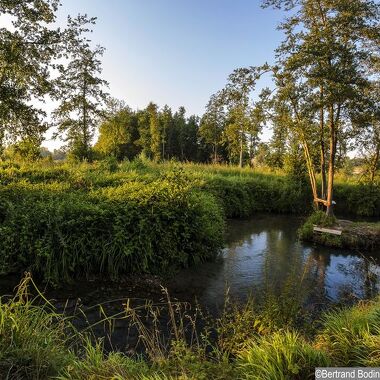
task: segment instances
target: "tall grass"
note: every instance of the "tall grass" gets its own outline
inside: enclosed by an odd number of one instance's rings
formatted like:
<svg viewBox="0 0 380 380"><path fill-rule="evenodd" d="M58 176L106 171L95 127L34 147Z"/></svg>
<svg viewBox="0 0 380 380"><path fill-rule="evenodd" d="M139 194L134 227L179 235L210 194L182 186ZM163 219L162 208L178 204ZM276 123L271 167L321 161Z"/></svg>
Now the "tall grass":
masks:
<svg viewBox="0 0 380 380"><path fill-rule="evenodd" d="M323 316L319 323L320 328L314 338L307 338L295 328L282 328L274 330L267 327L268 315L263 316L255 310L255 305L249 303L231 308L217 320L210 319L207 323L196 327L195 315L204 315L198 310L191 310L183 304L172 301L165 291L165 303L158 305L147 304L144 308L134 309L126 302L126 318L130 318L145 344L146 356L127 356L120 352L105 353L102 341L75 330L68 318L56 312L53 307L36 288L31 278L28 274L20 284L14 297L0 299L0 379L59 379L63 380L112 379L200 379L274 379L312 379L316 366L378 366L380 362L379 348L380 300L363 302L354 307L333 311ZM169 315L167 325L157 323L162 311ZM33 286L38 297L31 298L28 286Z"/></svg>
<svg viewBox="0 0 380 380"><path fill-rule="evenodd" d="M68 349L74 330L68 320L57 314L51 304L43 299L43 306L37 304L37 299L31 299L28 293L28 286L32 280L28 274L19 285L15 296L7 301L2 297L0 301L0 374L2 379L44 379L55 375L72 361L74 357L73 353Z"/></svg>

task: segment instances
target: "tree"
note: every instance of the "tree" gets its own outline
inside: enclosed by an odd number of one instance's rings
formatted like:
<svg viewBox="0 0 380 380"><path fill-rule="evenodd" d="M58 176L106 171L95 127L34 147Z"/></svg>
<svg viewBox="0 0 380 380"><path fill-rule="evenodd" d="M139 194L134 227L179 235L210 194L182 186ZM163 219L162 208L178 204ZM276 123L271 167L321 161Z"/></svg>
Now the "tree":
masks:
<svg viewBox="0 0 380 380"><path fill-rule="evenodd" d="M229 161L233 163L239 162L239 167L243 167L243 157L247 150L247 143L246 132L248 128L249 121L245 104L237 104L231 106L229 110L227 119L226 126L223 133L223 141L226 145L228 151L229 157Z"/></svg>
<svg viewBox="0 0 380 380"><path fill-rule="evenodd" d="M361 130L361 125L366 124L367 126L363 133L359 133L355 142L364 161L365 176L367 176L370 183L374 183L377 173L380 168L380 83L374 80L368 94L372 98L373 102L367 110L365 115L365 119L360 119L356 122Z"/></svg>
<svg viewBox="0 0 380 380"><path fill-rule="evenodd" d="M58 57L61 47L61 31L50 26L56 19L55 13L59 5L59 0L44 0L34 1L14 0L10 1L0 0L0 16L11 16L11 28L1 27L0 32L0 136L2 144L6 140L26 139L34 142L42 140L42 136L47 128L47 123L43 121L46 113L35 104L44 100L44 96L52 92L51 73L54 68L53 60Z"/></svg>
<svg viewBox="0 0 380 380"><path fill-rule="evenodd" d="M99 138L94 148L102 155L109 156L109 155L113 156L119 161L125 158L132 159L140 152L140 148L135 143L138 138L138 119L135 112L134 112L123 102L112 99L109 103L109 110L104 120L100 125L99 130Z"/></svg>
<svg viewBox="0 0 380 380"><path fill-rule="evenodd" d="M321 203L326 206L327 215L333 215L333 200L334 178L339 140L339 136L345 136L357 111L355 103L360 102L369 84L367 64L374 52L367 47L375 41L379 42L379 8L373 1L367 0L266 0L264 6L282 7L293 12L281 26L287 37L277 50L278 60L278 69L274 72L281 99L290 105L293 129L301 141L305 156L315 203ZM320 150L320 168L322 180L321 196L318 196L316 177L316 167L311 150L310 137Z"/></svg>
<svg viewBox="0 0 380 380"><path fill-rule="evenodd" d="M95 24L96 18L90 18L80 15L75 18L68 17L67 49L69 56L69 62L59 66L60 74L56 82L56 94L60 104L54 112L54 117L57 123L59 133L68 144L73 155L80 160L87 159L91 160L91 143L96 126L102 113L102 108L107 96L103 89L108 86L107 82L99 77L102 71L100 58L104 52L104 48L99 46L92 48L89 41L84 35L89 32L89 26Z"/></svg>
<svg viewBox="0 0 380 380"><path fill-rule="evenodd" d="M249 118L247 131L249 146L249 164L252 168L254 160L254 155L257 148L260 140L259 135L261 134L265 121L265 117L263 109L261 104L258 103L249 109Z"/></svg>
<svg viewBox="0 0 380 380"><path fill-rule="evenodd" d="M185 116L186 112L185 108L182 105L175 113L173 117L174 127L174 128L177 138L176 137L177 143L177 158L182 161L186 160L185 159L185 155L186 135L186 120Z"/></svg>
<svg viewBox="0 0 380 380"><path fill-rule="evenodd" d="M162 132L161 139L162 150L161 155L163 159L168 158L171 154L171 145L168 141L170 136L172 135L173 127L173 117L172 112L169 106L165 105L159 115L159 118L160 128Z"/></svg>
<svg viewBox="0 0 380 380"><path fill-rule="evenodd" d="M206 107L206 111L201 120L199 131L199 135L207 145L208 144L212 146L212 161L215 163L219 161L219 150L222 144L222 135L225 125L226 120L226 116L223 104L221 101L221 93L216 94L212 95Z"/></svg>
<svg viewBox="0 0 380 380"><path fill-rule="evenodd" d="M158 106L152 102L148 104L146 110L149 118L150 140L150 150L152 154L152 158L156 161L160 161L162 156L161 146L162 142L162 133L159 122L158 111Z"/></svg>
<svg viewBox="0 0 380 380"><path fill-rule="evenodd" d="M196 161L198 157L198 133L200 120L198 116L192 115L186 120L186 124L183 136L184 140L184 150L183 148L184 155L184 159L188 161Z"/></svg>

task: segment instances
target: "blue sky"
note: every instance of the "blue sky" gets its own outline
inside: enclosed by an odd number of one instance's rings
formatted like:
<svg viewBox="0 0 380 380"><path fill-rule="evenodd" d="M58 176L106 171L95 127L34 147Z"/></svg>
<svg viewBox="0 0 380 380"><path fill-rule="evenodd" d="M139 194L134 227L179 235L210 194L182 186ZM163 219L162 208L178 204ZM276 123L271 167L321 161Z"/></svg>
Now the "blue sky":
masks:
<svg viewBox="0 0 380 380"><path fill-rule="evenodd" d="M103 75L110 83L110 92L113 96L124 99L133 107L143 108L151 99L160 105L167 104L176 108L182 104L191 113L201 114L210 95L225 85L227 75L237 67L262 64L266 61L274 61L274 50L282 38L282 33L275 29L282 17L281 12L271 9L260 9L260 0L92 0L63 0L60 15L83 13L98 17L92 38L94 43L98 43L107 48L103 61Z"/></svg>
<svg viewBox="0 0 380 380"><path fill-rule="evenodd" d="M114 97L125 100L132 108L144 108L151 100L162 106L166 104L175 109L182 105L186 108L188 114L202 114L210 95L225 86L227 76L237 67L261 64L274 61L274 50L282 39L282 33L276 29L284 15L280 11L271 9L261 9L259 0L90 0L63 0L59 13L59 21L65 20L67 14L74 16L79 13L85 13L98 18L92 37L93 43L102 45L107 49L103 58L103 77L110 82L109 92ZM264 81L261 85L269 85Z"/></svg>

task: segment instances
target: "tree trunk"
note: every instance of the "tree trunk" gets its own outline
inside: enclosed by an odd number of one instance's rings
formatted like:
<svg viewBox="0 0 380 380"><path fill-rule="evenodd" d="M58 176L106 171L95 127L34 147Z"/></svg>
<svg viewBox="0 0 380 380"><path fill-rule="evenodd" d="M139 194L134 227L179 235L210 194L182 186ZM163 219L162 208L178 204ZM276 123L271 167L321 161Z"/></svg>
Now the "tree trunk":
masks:
<svg viewBox="0 0 380 380"><path fill-rule="evenodd" d="M375 178L377 168L380 157L380 144L378 144L376 148L376 151L374 156L373 159L370 170L370 179L371 183L373 183Z"/></svg>
<svg viewBox="0 0 380 380"><path fill-rule="evenodd" d="M330 151L328 171L327 197L327 201L326 204L327 208L326 213L329 217L334 215L333 208L333 196L334 176L335 164L336 142L336 126L334 120L334 111L332 106L330 112L330 121L329 125L330 131Z"/></svg>
<svg viewBox="0 0 380 380"><path fill-rule="evenodd" d="M166 129L164 125L163 129L162 144L162 159L165 160L165 143Z"/></svg>
<svg viewBox="0 0 380 380"><path fill-rule="evenodd" d="M243 131L242 129L241 134L240 149L239 166L241 169L243 166Z"/></svg>
<svg viewBox="0 0 380 380"><path fill-rule="evenodd" d="M250 136L250 142L249 159L249 165L252 169L253 167L253 148L254 144L253 139L254 141L252 134Z"/></svg>
<svg viewBox="0 0 380 380"><path fill-rule="evenodd" d="M323 96L323 88L321 85L320 94L321 105L320 112L320 159L321 181L321 198L325 200L326 198L326 169L325 154L324 133L324 117Z"/></svg>

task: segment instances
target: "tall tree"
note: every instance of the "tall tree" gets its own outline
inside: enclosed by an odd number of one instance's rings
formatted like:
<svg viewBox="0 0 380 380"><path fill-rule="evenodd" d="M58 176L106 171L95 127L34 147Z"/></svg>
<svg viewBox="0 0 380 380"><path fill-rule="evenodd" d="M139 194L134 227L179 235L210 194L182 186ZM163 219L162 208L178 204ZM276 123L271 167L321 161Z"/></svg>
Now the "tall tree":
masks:
<svg viewBox="0 0 380 380"><path fill-rule="evenodd" d="M172 136L171 135L173 128L173 117L172 112L169 106L165 105L159 115L159 119L161 132L161 143L162 149L161 153L162 159L168 158L170 155L171 147L169 143L168 145L168 136Z"/></svg>
<svg viewBox="0 0 380 380"><path fill-rule="evenodd" d="M146 111L149 117L150 141L150 150L152 154L152 158L156 161L160 161L162 156L162 132L161 127L159 121L158 110L158 106L152 102L147 105Z"/></svg>
<svg viewBox="0 0 380 380"><path fill-rule="evenodd" d="M52 27L56 17L55 13L59 5L59 0L43 0L35 1L13 0L0 0L0 16L10 16L10 27L0 27L0 140L8 139L15 140L21 138L39 144L47 127L44 118L46 114L37 104L43 101L45 96L52 91L51 78L51 72L54 67L54 59L58 57L61 45L61 31Z"/></svg>
<svg viewBox="0 0 380 380"><path fill-rule="evenodd" d="M178 149L178 158L182 161L186 160L185 159L185 155L186 135L186 120L185 116L186 112L185 108L182 105L175 113L173 117L174 125L175 130L177 135Z"/></svg>
<svg viewBox="0 0 380 380"><path fill-rule="evenodd" d="M296 130L303 145L315 202L324 204L329 215L333 214L333 200L334 178L339 140L339 136L344 136L346 128L350 128L352 116L355 112L355 103L360 100L369 84L366 64L374 52L368 47L375 41L379 42L379 6L371 0L265 0L264 6L282 7L293 12L282 25L286 38L277 51L279 68L275 76L282 98L289 103ZM322 176L321 196L318 196L316 181L316 166L310 151L310 145L306 137L319 134L320 161ZM327 173L326 184L324 188L325 169Z"/></svg>
<svg viewBox="0 0 380 380"><path fill-rule="evenodd" d="M95 146L95 150L99 152L103 155L112 155L118 160L122 160L125 158L132 159L140 152L140 148L135 143L138 138L138 119L136 113L131 110L124 102L120 102L112 99L109 105L109 110L104 120L100 125L99 130L99 137Z"/></svg>
<svg viewBox="0 0 380 380"><path fill-rule="evenodd" d="M186 125L184 133L184 142L185 140L184 149L184 159L188 161L196 161L198 157L198 133L200 120L198 116L192 115L186 119Z"/></svg>
<svg viewBox="0 0 380 380"><path fill-rule="evenodd" d="M225 125L226 120L226 116L223 103L221 100L221 93L216 94L212 95L206 107L206 111L201 120L199 131L199 135L207 145L208 144L212 146L212 161L215 163L219 161L218 155L220 149L222 145L222 135Z"/></svg>
<svg viewBox="0 0 380 380"><path fill-rule="evenodd" d="M68 17L67 47L69 56L68 63L59 66L60 74L56 82L57 98L60 103L54 112L54 116L58 126L58 131L69 146L74 156L80 160L91 159L91 143L96 125L99 121L107 95L103 90L109 84L99 77L102 71L100 58L104 52L104 48L99 46L92 48L86 34L90 31L89 27L95 23L96 18L89 18L85 15L79 15L75 18Z"/></svg>

